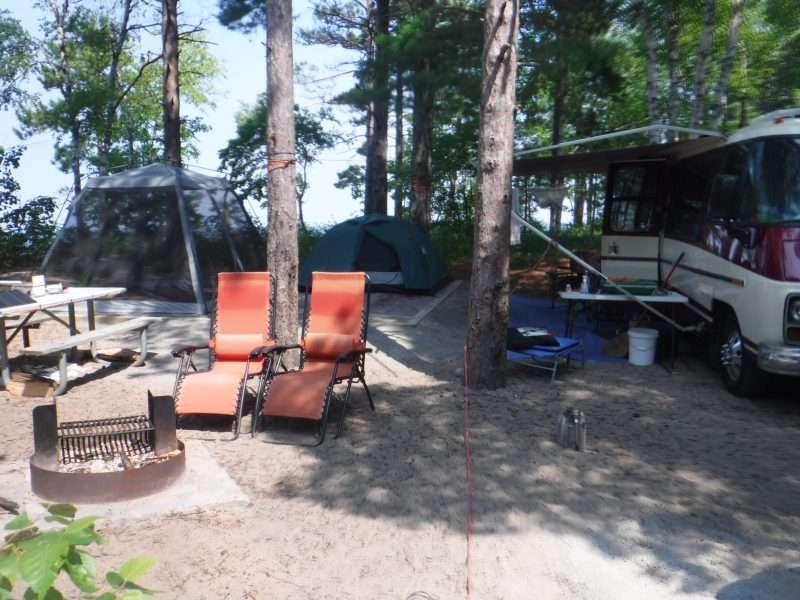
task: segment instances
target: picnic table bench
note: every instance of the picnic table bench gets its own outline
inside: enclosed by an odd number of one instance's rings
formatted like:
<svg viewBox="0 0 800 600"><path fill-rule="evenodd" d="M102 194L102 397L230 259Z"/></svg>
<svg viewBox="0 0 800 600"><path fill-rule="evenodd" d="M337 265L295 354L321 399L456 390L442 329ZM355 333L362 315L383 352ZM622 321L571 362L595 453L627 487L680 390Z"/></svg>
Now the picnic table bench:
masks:
<svg viewBox="0 0 800 600"><path fill-rule="evenodd" d="M30 356L41 356L59 353L59 372L60 378L58 386L54 393L54 397L63 394L66 390L68 382L67 369L67 359L70 352L79 345L95 342L100 339L112 337L127 333L138 332L140 340L140 355L132 366L142 366L145 362L147 351L147 331L150 325L163 319L157 317L139 317L57 340L23 348L19 353Z"/></svg>

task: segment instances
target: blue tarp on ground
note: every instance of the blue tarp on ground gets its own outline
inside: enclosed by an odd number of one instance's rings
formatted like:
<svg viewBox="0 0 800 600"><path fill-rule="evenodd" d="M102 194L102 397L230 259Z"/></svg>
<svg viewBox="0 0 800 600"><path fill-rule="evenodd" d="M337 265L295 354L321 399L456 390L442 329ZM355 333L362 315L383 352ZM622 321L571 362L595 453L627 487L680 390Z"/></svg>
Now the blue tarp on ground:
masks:
<svg viewBox="0 0 800 600"><path fill-rule="evenodd" d="M563 335L564 331L566 315L566 304L558 301L553 308L549 298L512 295L510 300L510 317L509 326L514 327L529 326L546 328L556 335ZM574 326L573 337L583 340L587 361L611 363L625 362L626 358L617 358L604 355L602 350L608 340L596 334L593 330L593 324L581 314L576 320Z"/></svg>

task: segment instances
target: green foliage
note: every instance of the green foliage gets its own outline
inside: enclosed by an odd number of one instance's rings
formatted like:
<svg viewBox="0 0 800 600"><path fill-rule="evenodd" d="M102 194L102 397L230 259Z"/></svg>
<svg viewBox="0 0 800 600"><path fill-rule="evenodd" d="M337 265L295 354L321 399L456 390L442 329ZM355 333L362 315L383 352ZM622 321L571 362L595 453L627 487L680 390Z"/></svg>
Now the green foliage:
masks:
<svg viewBox="0 0 800 600"><path fill-rule="evenodd" d="M0 147L0 270L7 270L32 267L38 264L51 244L55 229L53 221L55 202L51 197L38 197L23 203L18 197L19 186L12 171L17 168L25 148L20 146L6 150Z"/></svg>
<svg viewBox="0 0 800 600"><path fill-rule="evenodd" d="M11 17L8 11L0 9L0 110L23 100L26 96L25 92L21 89L21 85L28 73L34 67L34 53L32 41L18 20Z"/></svg>
<svg viewBox="0 0 800 600"><path fill-rule="evenodd" d="M23 137L48 130L56 136L55 161L64 173L72 168L76 153L81 165L88 164L103 172L138 166L161 159L163 144L162 69L160 55L142 53L140 32L147 31L141 22L153 19L146 4L134 1L129 29L124 35L114 13L118 8L116 3L99 4L95 7L77 4L71 7L64 20L64 53L58 42L58 20L48 5L42 3L41 36L36 45L36 68L34 72L46 94L16 105ZM190 159L198 154L195 136L208 128L200 116L190 116L192 107L209 107L214 77L221 71L202 38L183 35L181 39L181 92L183 115L181 123L184 157ZM116 78L111 77L114 48L123 36L125 40L118 62Z"/></svg>
<svg viewBox="0 0 800 600"><path fill-rule="evenodd" d="M153 592L135 583L155 566L155 559L148 557L137 557L126 562L116 571L105 573L105 581L98 582L94 560L85 548L94 544L103 544L103 539L94 528L98 518L93 516L76 518L76 508L69 504L45 504L48 514L44 519L47 526L42 530L24 512L7 524L4 545L0 546L0 600L10 599L16 586L26 587L23 597L27 600L59 600L67 597L56 586L60 576L65 575L72 585L80 591L80 598L99 600L144 600L153 596Z"/></svg>
<svg viewBox="0 0 800 600"><path fill-rule="evenodd" d="M233 30L249 32L265 25L266 21L266 3L262 0L219 0L218 5L219 11L217 17L221 24Z"/></svg>
<svg viewBox="0 0 800 600"><path fill-rule="evenodd" d="M318 241L326 232L329 227L309 227L299 230L298 237L299 262L302 263L307 259L311 251Z"/></svg>
<svg viewBox="0 0 800 600"><path fill-rule="evenodd" d="M353 200L358 200L362 201L364 198L366 174L364 165L351 165L337 174L337 180L333 185L339 189L349 189Z"/></svg>
<svg viewBox="0 0 800 600"><path fill-rule="evenodd" d="M225 148L220 151L221 170L225 171L240 197L253 199L264 205L267 199L266 163L267 159L266 136L266 97L262 93L255 104L240 111L236 118L237 126L236 137L230 140ZM300 197L310 185L307 175L307 168L317 161L317 156L322 152L333 147L338 139L338 135L328 130L334 121L329 111L324 109L316 114L295 105L296 154L298 166L298 196Z"/></svg>

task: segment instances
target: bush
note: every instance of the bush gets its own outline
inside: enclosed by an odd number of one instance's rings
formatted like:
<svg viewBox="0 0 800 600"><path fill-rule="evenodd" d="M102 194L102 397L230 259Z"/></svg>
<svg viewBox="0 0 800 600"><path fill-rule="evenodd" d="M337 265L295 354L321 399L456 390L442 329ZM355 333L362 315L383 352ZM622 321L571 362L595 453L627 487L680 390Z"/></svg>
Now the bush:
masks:
<svg viewBox="0 0 800 600"><path fill-rule="evenodd" d="M16 147L9 150L0 149L0 271L34 267L38 265L52 242L55 230L53 219L55 210L55 200L49 197L38 197L23 203L18 197L19 185L14 177L13 170L18 168L21 156L25 147Z"/></svg>

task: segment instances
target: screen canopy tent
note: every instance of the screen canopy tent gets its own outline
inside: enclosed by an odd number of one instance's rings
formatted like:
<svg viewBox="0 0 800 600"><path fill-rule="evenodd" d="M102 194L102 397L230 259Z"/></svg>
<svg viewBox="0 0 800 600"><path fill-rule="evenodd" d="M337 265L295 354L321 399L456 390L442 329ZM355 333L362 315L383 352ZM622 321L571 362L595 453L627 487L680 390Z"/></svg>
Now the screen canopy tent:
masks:
<svg viewBox="0 0 800 600"><path fill-rule="evenodd" d="M124 286L130 298L159 300L192 305L192 312L203 312L219 271L263 270L265 260L263 240L240 201L225 180L162 164L152 165L90 180L72 203L66 220L41 265L40 272L67 285L96 286Z"/></svg>
<svg viewBox="0 0 800 600"><path fill-rule="evenodd" d="M303 288L309 286L312 271L344 272L349 271L364 271L368 273L371 285L390 291L405 291L419 293L433 293L446 281L448 273L446 264L433 246L429 237L413 223L385 215L370 214L366 216L347 220L334 226L319 240L300 270L300 283Z"/></svg>

